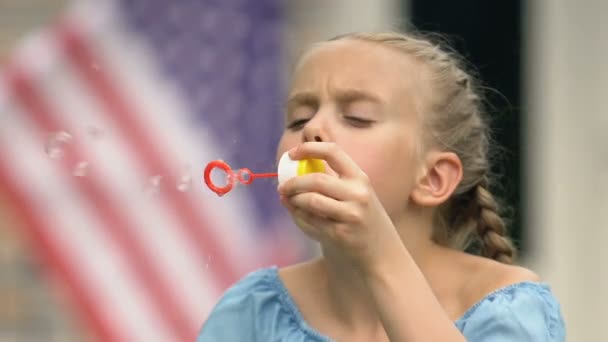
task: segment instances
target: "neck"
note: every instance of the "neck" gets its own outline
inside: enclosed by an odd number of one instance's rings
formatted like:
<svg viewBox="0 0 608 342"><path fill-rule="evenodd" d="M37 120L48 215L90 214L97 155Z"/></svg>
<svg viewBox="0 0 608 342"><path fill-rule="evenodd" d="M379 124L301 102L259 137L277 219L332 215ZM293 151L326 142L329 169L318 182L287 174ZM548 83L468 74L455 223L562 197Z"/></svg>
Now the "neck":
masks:
<svg viewBox="0 0 608 342"><path fill-rule="evenodd" d="M322 245L323 253L321 264L327 276L327 283L330 303L333 311L348 328L371 330L381 328L381 323L376 313L375 306L363 280L354 268L336 251ZM402 241L408 251L423 273L425 269L424 265L428 264L431 255L436 245L432 242L430 237L432 227L431 220L425 219L426 215L414 215L409 213L401 219L393 220Z"/></svg>

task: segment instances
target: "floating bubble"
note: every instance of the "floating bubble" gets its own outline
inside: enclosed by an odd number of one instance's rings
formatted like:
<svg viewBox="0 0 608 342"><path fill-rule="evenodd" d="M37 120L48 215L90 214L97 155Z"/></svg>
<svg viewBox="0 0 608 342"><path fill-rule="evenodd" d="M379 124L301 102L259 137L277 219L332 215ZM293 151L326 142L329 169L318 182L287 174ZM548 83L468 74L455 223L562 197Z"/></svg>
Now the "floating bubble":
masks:
<svg viewBox="0 0 608 342"><path fill-rule="evenodd" d="M177 183L177 189L181 192L186 192L190 190L191 186L191 178L190 178L186 181L183 180Z"/></svg>
<svg viewBox="0 0 608 342"><path fill-rule="evenodd" d="M144 192L148 195L152 195L158 193L160 190L161 183L162 177L161 175L157 175L150 177L147 182L144 186Z"/></svg>
<svg viewBox="0 0 608 342"><path fill-rule="evenodd" d="M176 186L179 192L186 192L190 190L192 186L192 177L191 173L190 166L186 166L180 175L179 175Z"/></svg>
<svg viewBox="0 0 608 342"><path fill-rule="evenodd" d="M209 267L209 263L211 262L212 256L210 255L207 256L206 268L208 269Z"/></svg>
<svg viewBox="0 0 608 342"><path fill-rule="evenodd" d="M85 161L80 161L75 167L73 171L73 175L77 177L83 177L87 175L89 166L89 162Z"/></svg>
<svg viewBox="0 0 608 342"><path fill-rule="evenodd" d="M153 186L158 187L160 186L160 183L162 179L162 176L160 175L155 175L150 178L150 182Z"/></svg>
<svg viewBox="0 0 608 342"><path fill-rule="evenodd" d="M64 131L60 131L51 134L48 139L45 148L47 155L52 159L58 159L62 158L65 152L66 143L67 144L71 142L73 138L70 134Z"/></svg>

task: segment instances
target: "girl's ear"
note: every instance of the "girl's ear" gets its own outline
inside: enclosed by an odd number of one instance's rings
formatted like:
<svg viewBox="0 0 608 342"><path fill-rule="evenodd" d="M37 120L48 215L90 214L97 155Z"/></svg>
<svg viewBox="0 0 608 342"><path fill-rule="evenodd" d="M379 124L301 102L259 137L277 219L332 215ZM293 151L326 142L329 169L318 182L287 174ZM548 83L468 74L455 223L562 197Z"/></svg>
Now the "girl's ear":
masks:
<svg viewBox="0 0 608 342"><path fill-rule="evenodd" d="M437 206L448 200L462 179L462 164L459 157L454 152L431 151L425 160L425 172L415 185L410 197L417 204L421 206Z"/></svg>

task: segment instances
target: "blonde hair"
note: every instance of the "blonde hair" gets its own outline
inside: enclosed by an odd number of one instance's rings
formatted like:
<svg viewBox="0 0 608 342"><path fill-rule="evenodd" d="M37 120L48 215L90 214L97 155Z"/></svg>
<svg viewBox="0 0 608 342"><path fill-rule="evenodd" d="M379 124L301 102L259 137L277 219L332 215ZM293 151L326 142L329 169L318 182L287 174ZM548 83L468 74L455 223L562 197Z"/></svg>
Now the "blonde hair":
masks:
<svg viewBox="0 0 608 342"><path fill-rule="evenodd" d="M506 235L506 224L499 214L497 201L490 191L490 133L480 89L475 78L465 70L463 61L456 52L445 50L427 38L418 35L391 32L387 33L354 33L336 37L331 40L356 40L374 43L398 50L412 57L426 67L430 77L427 86L430 91L424 104L424 122L430 129L432 141L457 154L463 164L463 178L449 200L438 208L435 215L433 238L438 243L463 250L469 250L476 247L478 254L509 264L514 261L516 251L511 241Z"/></svg>

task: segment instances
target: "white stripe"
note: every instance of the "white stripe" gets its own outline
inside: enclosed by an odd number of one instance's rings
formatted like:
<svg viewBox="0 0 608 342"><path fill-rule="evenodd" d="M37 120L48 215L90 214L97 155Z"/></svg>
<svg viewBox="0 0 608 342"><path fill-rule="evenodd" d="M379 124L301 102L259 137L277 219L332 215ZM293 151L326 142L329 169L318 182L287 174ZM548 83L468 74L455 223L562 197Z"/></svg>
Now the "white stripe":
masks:
<svg viewBox="0 0 608 342"><path fill-rule="evenodd" d="M58 109L66 131L73 134L75 143L86 153L89 168L119 211L133 223L132 229L145 249L148 259L160 269L163 277L171 286L170 290L180 300L179 305L186 309L192 321L191 325L198 328L202 314L211 307L220 290L213 287L213 281L207 272L205 261L198 258L193 242L182 235L177 227L179 221L167 211L161 200L162 194L151 197L145 196L142 186L149 177L136 162L137 158L129 148L127 138L121 135L102 109L94 95L87 92L90 88L77 77L69 66L63 66L62 73L55 76L51 86L41 89L44 95L53 107ZM91 127L101 128L101 136L96 138L88 133ZM98 70L107 74L106 68Z"/></svg>
<svg viewBox="0 0 608 342"><path fill-rule="evenodd" d="M44 142L39 135L32 134L36 131L34 124L25 119L25 115L16 109L10 112L10 125L1 125L0 130L0 146L11 146L12 153L3 153L3 162L10 167L13 177L12 181L25 193L34 204L34 209L49 222L50 231L43 232L60 245L66 260L72 263L76 274L85 285L85 291L91 295L104 314L104 318L120 331L126 340L168 341L176 339L168 331L165 324L150 306L149 298L145 298L142 292L118 247L106 234L95 217L87 201L74 187L71 180L58 170L59 165L55 165L44 153Z"/></svg>
<svg viewBox="0 0 608 342"><path fill-rule="evenodd" d="M51 37L53 33L46 29L33 31L29 33L18 43L17 47L13 52L12 61L28 67L28 72L36 77L48 77L51 72L62 72L56 65L64 61L62 51L56 48L52 43Z"/></svg>

